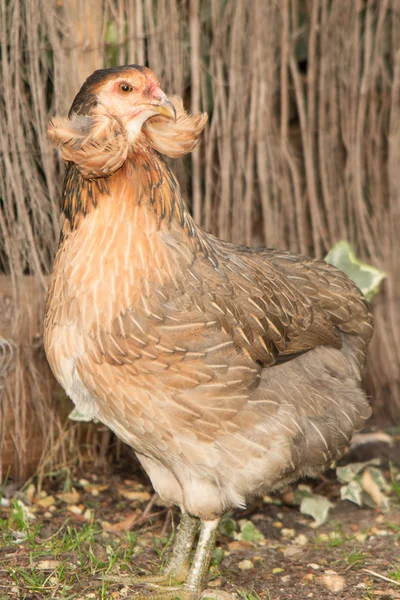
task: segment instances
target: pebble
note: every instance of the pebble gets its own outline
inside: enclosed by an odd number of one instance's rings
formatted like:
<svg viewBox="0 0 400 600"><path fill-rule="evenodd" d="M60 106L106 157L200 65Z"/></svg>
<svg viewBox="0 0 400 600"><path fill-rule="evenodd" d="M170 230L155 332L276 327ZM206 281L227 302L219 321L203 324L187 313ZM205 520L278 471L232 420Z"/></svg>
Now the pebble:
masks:
<svg viewBox="0 0 400 600"><path fill-rule="evenodd" d="M250 542L243 540L236 540L234 541L229 543L228 546L229 550L232 551L243 549L252 548L254 545Z"/></svg>
<svg viewBox="0 0 400 600"><path fill-rule="evenodd" d="M53 516L52 512L48 511L46 511L43 516L47 518L52 518Z"/></svg>
<svg viewBox="0 0 400 600"><path fill-rule="evenodd" d="M288 583L290 581L291 577L290 575L285 575L281 577L281 582L284 583Z"/></svg>
<svg viewBox="0 0 400 600"><path fill-rule="evenodd" d="M228 592L221 590L210 589L206 589L202 594L201 599L210 598L217 600L235 600L236 596L236 595L228 593Z"/></svg>
<svg viewBox="0 0 400 600"><path fill-rule="evenodd" d="M302 534L300 534L294 538L294 542L296 545L303 546L307 545L309 541L306 535Z"/></svg>
<svg viewBox="0 0 400 600"><path fill-rule="evenodd" d="M244 560L239 562L238 564L238 568L242 570L249 570L254 568L254 566L253 562L247 559Z"/></svg>
<svg viewBox="0 0 400 600"><path fill-rule="evenodd" d="M318 570L322 567L318 564L314 563L310 563L306 565L314 570Z"/></svg>
<svg viewBox="0 0 400 600"><path fill-rule="evenodd" d="M56 560L43 560L36 563L35 568L39 569L40 570L55 570L61 563L60 561Z"/></svg>
<svg viewBox="0 0 400 600"><path fill-rule="evenodd" d="M44 508L48 508L55 503L55 500L53 496L49 496L45 495L47 496L41 496L37 503L40 506Z"/></svg>
<svg viewBox="0 0 400 600"><path fill-rule="evenodd" d="M87 508L83 514L83 517L85 520L90 522L92 520L93 516L93 511L89 508Z"/></svg>
<svg viewBox="0 0 400 600"><path fill-rule="evenodd" d="M36 489L35 485L32 482L28 487L25 492L25 495L28 501L28 502L32 503L35 495Z"/></svg>
<svg viewBox="0 0 400 600"><path fill-rule="evenodd" d="M283 555L287 558L296 560L299 556L303 554L303 552L301 548L293 545L294 546L289 546L283 550Z"/></svg>
<svg viewBox="0 0 400 600"><path fill-rule="evenodd" d="M67 505L67 510L72 513L77 515L81 515L83 511L83 505Z"/></svg>
<svg viewBox="0 0 400 600"><path fill-rule="evenodd" d="M281 535L283 538L290 539L294 538L296 534L296 532L294 529L284 528L281 531Z"/></svg>
<svg viewBox="0 0 400 600"><path fill-rule="evenodd" d="M222 582L221 579L214 579L216 580L209 581L208 585L211 587L218 587L220 586Z"/></svg>
<svg viewBox="0 0 400 600"><path fill-rule="evenodd" d="M338 593L342 592L345 586L345 580L342 576L335 574L331 574L327 571L324 575L319 578L319 581L328 589L333 593Z"/></svg>

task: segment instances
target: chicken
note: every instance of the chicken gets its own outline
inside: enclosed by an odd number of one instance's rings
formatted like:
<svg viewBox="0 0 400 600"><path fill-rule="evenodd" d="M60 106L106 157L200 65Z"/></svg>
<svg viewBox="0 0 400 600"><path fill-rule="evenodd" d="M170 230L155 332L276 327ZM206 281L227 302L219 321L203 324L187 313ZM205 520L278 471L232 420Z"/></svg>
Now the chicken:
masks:
<svg viewBox="0 0 400 600"><path fill-rule="evenodd" d="M45 317L45 350L54 374L82 414L99 419L132 447L160 497L179 506L183 514L170 564L164 574L146 581L160 586L149 596L157 600L175 598L198 600L207 574L221 515L253 498L306 475L314 476L342 455L353 434L371 413L359 382L373 328L369 305L349 277L325 262L279 250L243 248L217 239L196 226L183 201L178 183L160 155L179 157L193 150L206 123L206 114L188 115L178 97L166 97L153 73L145 67L133 65L97 71L87 79L73 102L68 118L54 117L48 135L67 163L62 206L62 233L50 285ZM191 566L190 558L199 522L202 526Z"/></svg>

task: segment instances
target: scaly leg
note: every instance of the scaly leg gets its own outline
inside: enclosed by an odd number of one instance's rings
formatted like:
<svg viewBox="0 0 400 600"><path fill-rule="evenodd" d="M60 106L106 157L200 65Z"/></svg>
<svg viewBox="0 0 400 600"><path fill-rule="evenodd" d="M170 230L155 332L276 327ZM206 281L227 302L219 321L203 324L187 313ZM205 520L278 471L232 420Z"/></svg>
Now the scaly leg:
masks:
<svg viewBox="0 0 400 600"><path fill-rule="evenodd" d="M126 579L127 585L140 584L162 584L167 585L170 583L179 583L184 582L189 572L190 562L190 556L198 526L199 519L183 514L178 528L171 559L164 572L159 575L132 577ZM111 576L106 579L110 581L121 582L122 576Z"/></svg>
<svg viewBox="0 0 400 600"><path fill-rule="evenodd" d="M133 597L132 600L173 600L177 598L180 600L200 600L203 584L208 572L215 544L218 525L220 519L215 519L214 521L203 521L198 544L191 568L184 584L180 587L167 587L161 588L155 592L149 594L141 593Z"/></svg>

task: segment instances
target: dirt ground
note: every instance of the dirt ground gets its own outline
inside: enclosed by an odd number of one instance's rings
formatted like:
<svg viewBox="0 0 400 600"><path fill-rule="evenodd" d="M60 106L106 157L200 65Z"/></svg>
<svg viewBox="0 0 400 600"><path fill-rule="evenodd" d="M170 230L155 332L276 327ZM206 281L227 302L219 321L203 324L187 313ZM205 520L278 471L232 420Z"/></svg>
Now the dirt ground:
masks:
<svg viewBox="0 0 400 600"><path fill-rule="evenodd" d="M138 469L98 471L89 474L65 471L46 477L40 493L34 483L18 493L10 483L3 490L0 527L0 600L84 599L88 598L117 600L134 597L137 587L130 585L128 575L153 572L168 558L174 525L179 521L178 512L164 505L153 492L145 476ZM315 492L328 498L334 505L326 522L318 528L313 527L313 518L300 513L298 505L293 504L293 488L255 502L244 511L235 511L223 523L211 569L206 597L278 600L298 600L326 598L400 600L400 497L389 491L391 505L388 511L359 507L348 501L340 501L340 486L333 471L329 471L322 479L309 483ZM249 541L239 533L244 520L251 522L255 541ZM384 466L383 472L389 482L390 475Z"/></svg>

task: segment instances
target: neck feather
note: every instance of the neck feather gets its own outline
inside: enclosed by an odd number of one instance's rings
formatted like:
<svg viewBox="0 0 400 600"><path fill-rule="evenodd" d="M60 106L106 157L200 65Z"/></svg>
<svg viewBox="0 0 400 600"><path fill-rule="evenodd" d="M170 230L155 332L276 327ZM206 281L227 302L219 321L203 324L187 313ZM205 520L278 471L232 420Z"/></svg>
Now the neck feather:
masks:
<svg viewBox="0 0 400 600"><path fill-rule="evenodd" d="M77 167L72 163L68 163L65 178L62 209L70 229L76 229L84 218L93 210L97 209L102 202L112 202L117 198L134 205L140 205L146 210L150 210L155 214L158 228L165 226L170 227L174 224L180 226L195 244L199 250L211 258L212 252L206 234L196 225L187 208L181 196L180 187L174 175L162 159L159 154L147 145L136 148L119 170L107 177L96 179L85 179L81 176Z"/></svg>

